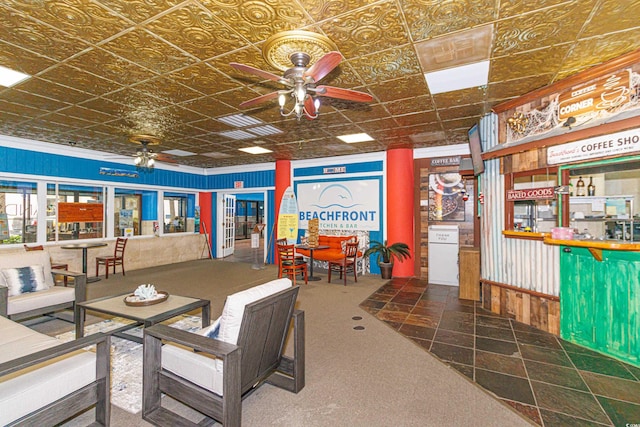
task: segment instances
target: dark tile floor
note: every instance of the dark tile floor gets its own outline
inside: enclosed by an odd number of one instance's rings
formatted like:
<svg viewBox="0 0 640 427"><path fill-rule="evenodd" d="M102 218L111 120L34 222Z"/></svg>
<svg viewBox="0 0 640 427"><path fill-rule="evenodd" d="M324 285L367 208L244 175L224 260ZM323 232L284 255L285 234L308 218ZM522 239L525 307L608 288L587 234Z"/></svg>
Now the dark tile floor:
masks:
<svg viewBox="0 0 640 427"><path fill-rule="evenodd" d="M500 400L536 424L545 426L602 425L624 426L630 424L640 424L640 369L568 342L557 337L511 319L501 317L483 309L479 303L458 299L456 286L428 285L426 281L406 278L391 280L360 304L360 306L394 329L457 370Z"/></svg>

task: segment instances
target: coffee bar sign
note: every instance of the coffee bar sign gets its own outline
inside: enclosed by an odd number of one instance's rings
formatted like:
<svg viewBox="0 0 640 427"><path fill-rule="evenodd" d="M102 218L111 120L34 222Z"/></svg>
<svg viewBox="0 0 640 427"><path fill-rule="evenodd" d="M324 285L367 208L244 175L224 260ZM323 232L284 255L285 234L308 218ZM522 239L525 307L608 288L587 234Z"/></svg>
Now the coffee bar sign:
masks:
<svg viewBox="0 0 640 427"><path fill-rule="evenodd" d="M561 122L571 117L575 118L579 116L588 114L602 110L608 110L625 104L629 102L631 93L630 87L631 75L631 70L626 69L582 85L572 87L569 91L561 93L558 98L558 117Z"/></svg>
<svg viewBox="0 0 640 427"><path fill-rule="evenodd" d="M570 143L554 146L547 148L547 161L548 165L569 163L591 159L607 157L617 155L623 155L632 154L640 152L640 129L634 129L596 137Z"/></svg>

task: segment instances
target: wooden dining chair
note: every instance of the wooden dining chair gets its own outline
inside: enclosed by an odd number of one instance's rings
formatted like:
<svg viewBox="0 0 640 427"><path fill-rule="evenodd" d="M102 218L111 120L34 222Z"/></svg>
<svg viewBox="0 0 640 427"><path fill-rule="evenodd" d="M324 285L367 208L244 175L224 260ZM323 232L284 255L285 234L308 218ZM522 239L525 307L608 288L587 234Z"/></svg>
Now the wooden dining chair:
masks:
<svg viewBox="0 0 640 427"><path fill-rule="evenodd" d="M331 282L331 275L332 271L338 272L340 275L340 279L344 279L344 284L346 287L347 277L347 273L351 271L353 272L355 282L357 282L357 271L356 265L358 253L358 242L348 242L345 246L343 258L339 259L340 260L329 261L328 278L328 282Z"/></svg>
<svg viewBox="0 0 640 427"><path fill-rule="evenodd" d="M125 275L124 260L124 255L126 244L129 239L118 237L115 245L114 252L114 256L102 256L96 257L96 276L99 276L99 268L100 264L105 265L105 270L106 274L105 278L108 279L109 271L109 267L113 265L113 274L116 274L116 266L120 265L122 269L123 276Z"/></svg>
<svg viewBox="0 0 640 427"><path fill-rule="evenodd" d="M298 274L302 274L307 285L308 279L307 263L302 259L296 257L295 249L295 245L277 245L278 254L279 272L277 277L281 277L285 274L292 279L294 286L296 283L296 277Z"/></svg>
<svg viewBox="0 0 640 427"><path fill-rule="evenodd" d="M44 249L43 245L36 245L30 246L24 243L24 247L26 251L40 251L44 250ZM68 264L64 263L56 263L52 261L51 262L51 268L54 269L68 270ZM67 286L68 284L68 277L64 275L63 281L64 279L64 285Z"/></svg>

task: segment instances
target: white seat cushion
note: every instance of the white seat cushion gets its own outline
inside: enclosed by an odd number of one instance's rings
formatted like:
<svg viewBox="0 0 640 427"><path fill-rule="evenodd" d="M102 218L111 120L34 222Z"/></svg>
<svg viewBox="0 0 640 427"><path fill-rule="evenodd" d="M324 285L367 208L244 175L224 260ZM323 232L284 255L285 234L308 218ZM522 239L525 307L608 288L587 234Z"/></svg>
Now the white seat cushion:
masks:
<svg viewBox="0 0 640 427"><path fill-rule="evenodd" d="M203 353L195 353L190 349L174 344L165 344L162 349L162 367L204 388L222 396L223 392L223 365L222 360ZM203 336L219 327L216 339L236 345L244 312L244 308L248 304L291 287L293 282L287 278L281 278L228 296L221 316L214 324L200 332Z"/></svg>
<svg viewBox="0 0 640 427"><path fill-rule="evenodd" d="M205 353L195 353L191 349L170 343L162 346L162 367L197 385L213 392L221 396L223 395L223 379L222 364L214 363L217 359L213 356Z"/></svg>
<svg viewBox="0 0 640 427"><path fill-rule="evenodd" d="M10 315L17 313L21 313L32 310L55 305L72 302L75 300L75 289L70 287L54 286L46 290L22 294L14 296L8 299L7 308L7 314Z"/></svg>
<svg viewBox="0 0 640 427"><path fill-rule="evenodd" d="M29 369L21 370L7 376L0 378L0 425L5 425L15 420L57 400L91 383L96 380L96 355L92 352L80 350L73 353L53 359L43 364L37 365Z"/></svg>
<svg viewBox="0 0 640 427"><path fill-rule="evenodd" d="M0 425L5 425L48 404L53 402L78 389L96 380L96 361L95 352L79 350L32 367L18 371L0 378ZM0 316L0 363L21 358L29 354L62 344L59 340L37 332L27 327Z"/></svg>

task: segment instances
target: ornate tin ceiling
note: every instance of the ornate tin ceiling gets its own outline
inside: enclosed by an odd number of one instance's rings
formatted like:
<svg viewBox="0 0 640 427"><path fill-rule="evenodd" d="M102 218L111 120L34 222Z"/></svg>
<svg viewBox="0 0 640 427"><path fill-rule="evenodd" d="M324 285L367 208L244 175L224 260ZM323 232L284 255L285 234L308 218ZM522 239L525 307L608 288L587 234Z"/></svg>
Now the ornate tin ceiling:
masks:
<svg viewBox="0 0 640 427"><path fill-rule="evenodd" d="M467 130L495 105L640 47L640 1L561 0L342 0L184 0L4 0L0 5L0 65L34 76L11 88L0 88L0 134L126 155L137 151L128 139L135 134L153 135L163 140L157 151L182 150L196 154L175 159L181 164L205 168L274 161L279 158L300 159L379 151L396 146L422 147L467 143ZM241 102L278 89L279 84L236 71L227 64L234 61L279 74L262 56L262 44L277 32L303 29L324 35L337 46L344 59L339 67L322 80L322 84L369 92L375 99L369 105L324 98L318 119L311 121L280 117L277 101L243 112L283 132L233 140L223 132L246 129L225 124L217 119L242 112L238 107ZM454 57L457 65L469 44L459 37L465 30L492 24L488 86L432 95L425 81L422 57L431 53L438 63ZM375 141L346 145L335 136L361 132L369 133ZM239 152L238 148L260 145L274 152L256 156Z"/></svg>

